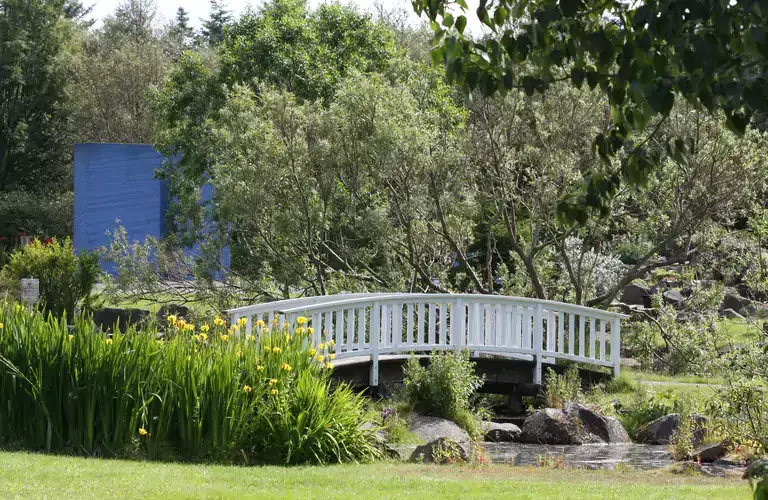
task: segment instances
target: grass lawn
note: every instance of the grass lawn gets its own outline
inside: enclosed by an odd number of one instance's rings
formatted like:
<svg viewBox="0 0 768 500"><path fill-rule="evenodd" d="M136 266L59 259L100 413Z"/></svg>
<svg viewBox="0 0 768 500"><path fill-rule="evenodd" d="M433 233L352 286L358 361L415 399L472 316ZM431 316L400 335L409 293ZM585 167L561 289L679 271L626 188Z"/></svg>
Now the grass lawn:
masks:
<svg viewBox="0 0 768 500"><path fill-rule="evenodd" d="M0 495L4 497L31 498L117 497L168 498L206 497L305 498L514 498L643 499L750 499L751 495L747 482L735 479L708 478L696 475L677 475L664 471L609 471L561 470L504 466L439 466L387 463L317 467L240 467L172 464L77 458L0 452Z"/></svg>

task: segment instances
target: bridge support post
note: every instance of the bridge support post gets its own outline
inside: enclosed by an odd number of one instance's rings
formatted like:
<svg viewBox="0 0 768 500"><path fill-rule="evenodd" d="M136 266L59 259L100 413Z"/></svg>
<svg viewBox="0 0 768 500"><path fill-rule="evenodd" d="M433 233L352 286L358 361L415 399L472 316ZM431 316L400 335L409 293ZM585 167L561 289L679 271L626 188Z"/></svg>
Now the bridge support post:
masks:
<svg viewBox="0 0 768 500"><path fill-rule="evenodd" d="M370 337L371 351L371 368L369 382L370 387L377 387L379 384L379 355L378 350L380 335L380 323L381 319L380 312L380 306L379 302L374 302L371 313Z"/></svg>
<svg viewBox="0 0 768 500"><path fill-rule="evenodd" d="M534 370L533 379L535 385L542 385L542 348L543 326L543 308L541 304L537 304L535 311L534 322L533 348L535 351L535 360L536 364Z"/></svg>
<svg viewBox="0 0 768 500"><path fill-rule="evenodd" d="M620 354L620 318L614 318L611 333L611 360L613 364L614 373L614 377L617 378L620 376L620 365L621 361Z"/></svg>

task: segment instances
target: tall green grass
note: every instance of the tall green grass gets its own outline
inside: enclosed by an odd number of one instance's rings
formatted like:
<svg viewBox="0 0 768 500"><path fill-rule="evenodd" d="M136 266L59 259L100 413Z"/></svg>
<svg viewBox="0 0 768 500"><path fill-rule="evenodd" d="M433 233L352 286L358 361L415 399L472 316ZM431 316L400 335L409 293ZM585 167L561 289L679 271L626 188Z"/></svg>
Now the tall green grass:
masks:
<svg viewBox="0 0 768 500"><path fill-rule="evenodd" d="M95 331L87 318L79 318L69 328L65 320L26 311L19 305L0 305L0 446L99 456L131 456L158 459L213 460L243 463L320 463L369 460L379 456L370 432L359 427L366 418L364 398L345 385L331 386L329 352L315 353L310 348L304 328L254 329L254 335L236 335L235 327L226 328L222 320L205 332L182 324L170 325L165 337L158 340L156 330L130 331L109 336ZM325 364L316 358L325 355Z"/></svg>

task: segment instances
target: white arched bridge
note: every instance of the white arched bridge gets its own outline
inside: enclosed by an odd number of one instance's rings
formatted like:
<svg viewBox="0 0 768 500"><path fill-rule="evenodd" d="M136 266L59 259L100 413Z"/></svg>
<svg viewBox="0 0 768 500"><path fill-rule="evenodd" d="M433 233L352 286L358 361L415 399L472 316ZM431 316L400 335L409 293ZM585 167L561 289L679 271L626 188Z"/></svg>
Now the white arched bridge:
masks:
<svg viewBox="0 0 768 500"><path fill-rule="evenodd" d="M531 379L534 384L541 385L543 366L565 360L612 369L615 377L620 373L621 321L625 315L597 309L546 300L489 295L451 294L364 293L297 298L238 308L228 311L234 322L246 317L246 332L250 333L255 321L262 320L270 324L278 314L291 325L298 316L306 316L314 330L312 341L315 345L335 340L337 361L357 359L370 364L369 386L378 386L381 357L396 355L424 355L436 350L469 349L474 357L482 356L532 363Z"/></svg>

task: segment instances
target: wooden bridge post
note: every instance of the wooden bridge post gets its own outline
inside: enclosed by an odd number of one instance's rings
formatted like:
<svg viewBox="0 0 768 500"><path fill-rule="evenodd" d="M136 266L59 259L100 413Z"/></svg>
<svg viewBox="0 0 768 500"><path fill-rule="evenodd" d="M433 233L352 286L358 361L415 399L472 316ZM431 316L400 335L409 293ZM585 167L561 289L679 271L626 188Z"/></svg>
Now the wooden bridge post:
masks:
<svg viewBox="0 0 768 500"><path fill-rule="evenodd" d="M613 321L611 332L611 360L613 364L614 373L614 377L617 378L620 376L620 364L621 360L620 355L620 318L616 317Z"/></svg>
<svg viewBox="0 0 768 500"><path fill-rule="evenodd" d="M542 304L537 304L535 309L534 326L534 345L532 346L536 354L534 354L536 363L534 370L533 378L534 384L541 385L542 381L542 358L543 318L543 309Z"/></svg>
<svg viewBox="0 0 768 500"><path fill-rule="evenodd" d="M374 302L371 315L370 326L371 361L371 368L369 384L372 387L377 387L379 380L379 355L378 350L381 324L380 323L381 319L380 314L381 307L379 302Z"/></svg>

